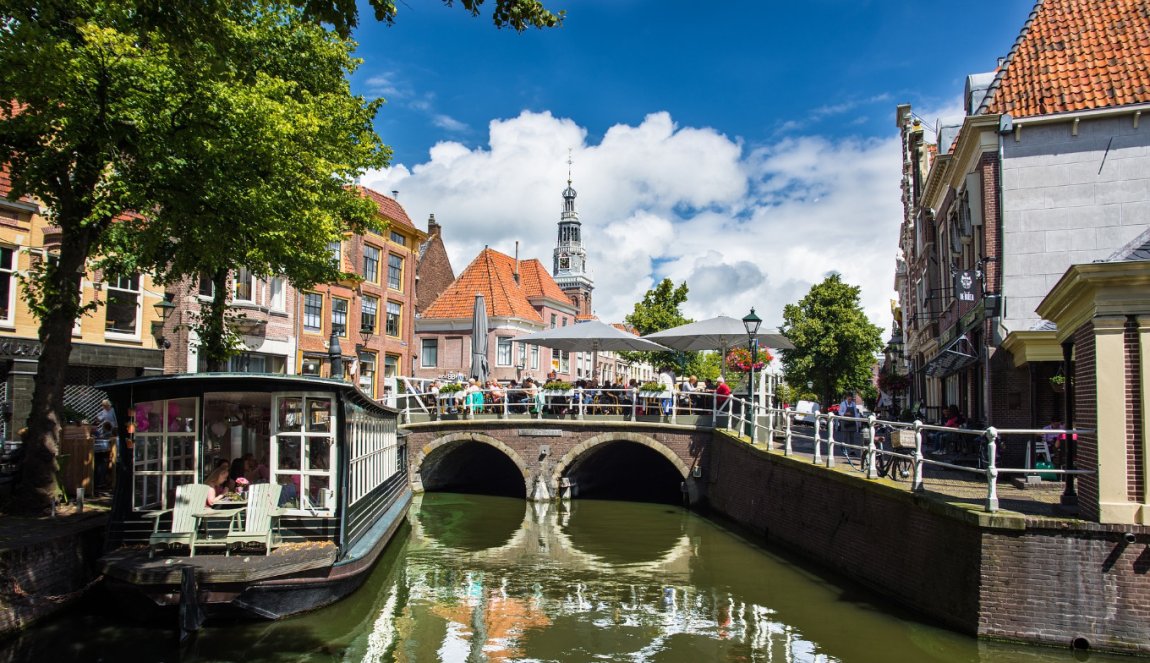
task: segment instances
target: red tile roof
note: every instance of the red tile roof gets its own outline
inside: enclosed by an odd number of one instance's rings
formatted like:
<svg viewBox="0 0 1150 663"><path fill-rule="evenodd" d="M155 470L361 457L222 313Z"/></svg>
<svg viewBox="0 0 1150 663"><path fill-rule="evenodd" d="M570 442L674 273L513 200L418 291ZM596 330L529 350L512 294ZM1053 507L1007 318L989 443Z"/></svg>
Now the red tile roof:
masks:
<svg viewBox="0 0 1150 663"><path fill-rule="evenodd" d="M367 197L376 203L381 214L386 218L398 224L414 229L416 228L404 209L396 200L364 186L357 185L356 188Z"/></svg>
<svg viewBox="0 0 1150 663"><path fill-rule="evenodd" d="M518 318L541 324L543 319L529 301L531 288L527 286L523 268L527 263L539 261L521 261L521 283L515 283L515 259L487 247L463 270L459 276L422 314L423 319L435 318L458 319L472 317L476 293L484 295L488 316ZM552 287L558 288L548 275Z"/></svg>
<svg viewBox="0 0 1150 663"><path fill-rule="evenodd" d="M997 87L985 108L988 113L1011 113L1015 118L1112 107L1150 101L1150 4L1145 0L1038 0L997 80Z"/></svg>
<svg viewBox="0 0 1150 663"><path fill-rule="evenodd" d="M520 276L523 289L527 297L531 298L544 297L564 303L570 304L571 300L557 284L538 259L520 260Z"/></svg>

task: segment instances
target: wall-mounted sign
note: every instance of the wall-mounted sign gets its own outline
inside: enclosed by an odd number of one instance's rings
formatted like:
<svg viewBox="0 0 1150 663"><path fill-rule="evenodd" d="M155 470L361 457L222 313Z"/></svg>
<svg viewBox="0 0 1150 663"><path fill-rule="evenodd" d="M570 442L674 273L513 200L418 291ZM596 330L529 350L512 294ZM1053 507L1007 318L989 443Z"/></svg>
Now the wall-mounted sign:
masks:
<svg viewBox="0 0 1150 663"><path fill-rule="evenodd" d="M976 274L974 270L962 270L955 273L954 278L954 287L956 300L961 301L971 302L975 301L975 295L974 288L976 281Z"/></svg>

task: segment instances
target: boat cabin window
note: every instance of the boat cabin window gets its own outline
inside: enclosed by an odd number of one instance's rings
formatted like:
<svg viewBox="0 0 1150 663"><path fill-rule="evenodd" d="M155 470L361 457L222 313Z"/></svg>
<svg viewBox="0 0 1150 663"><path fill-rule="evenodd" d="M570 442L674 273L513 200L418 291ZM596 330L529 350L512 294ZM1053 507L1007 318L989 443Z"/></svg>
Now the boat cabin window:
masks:
<svg viewBox="0 0 1150 663"><path fill-rule="evenodd" d="M270 482L271 428L272 395L263 393L239 392L211 392L204 395L204 415L205 427L203 437L204 461L202 476L206 477L218 464L227 463L230 468L228 490L236 489L235 480L242 475L250 484Z"/></svg>
<svg viewBox="0 0 1150 663"><path fill-rule="evenodd" d="M385 419L374 416L358 405L348 403L346 407L349 448L349 475L348 496L349 504L355 504L387 481L401 469L397 440L397 421L394 417Z"/></svg>
<svg viewBox="0 0 1150 663"><path fill-rule="evenodd" d="M134 473L132 505L137 510L173 508L176 486L195 482L198 456L197 450L199 398L176 399L140 402L133 405L131 422L135 425L134 445L132 451Z"/></svg>
<svg viewBox="0 0 1150 663"><path fill-rule="evenodd" d="M309 515L331 515L335 509L333 469L336 465L335 433L336 429L334 402L331 395L278 395L271 460L273 480L283 486L281 494L281 506Z"/></svg>

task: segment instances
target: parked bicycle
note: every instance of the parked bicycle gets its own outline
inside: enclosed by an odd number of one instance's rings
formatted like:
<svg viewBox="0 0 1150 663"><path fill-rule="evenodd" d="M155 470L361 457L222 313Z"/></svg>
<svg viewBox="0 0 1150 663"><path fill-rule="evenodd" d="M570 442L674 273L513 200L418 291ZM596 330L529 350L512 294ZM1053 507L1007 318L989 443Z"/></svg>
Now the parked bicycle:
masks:
<svg viewBox="0 0 1150 663"><path fill-rule="evenodd" d="M881 425L874 428L876 468L879 476L896 480L909 479L913 473L913 462L909 455L911 450L903 447L894 446L894 439L895 431L891 426ZM851 467L863 473L867 473L869 469L869 455L865 449L856 457L844 450L844 458Z"/></svg>

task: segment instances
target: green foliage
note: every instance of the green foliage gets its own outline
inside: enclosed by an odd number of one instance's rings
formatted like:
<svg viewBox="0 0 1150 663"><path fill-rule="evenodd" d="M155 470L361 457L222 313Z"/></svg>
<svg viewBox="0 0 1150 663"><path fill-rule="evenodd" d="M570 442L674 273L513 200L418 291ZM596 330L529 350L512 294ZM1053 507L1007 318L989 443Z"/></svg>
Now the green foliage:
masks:
<svg viewBox="0 0 1150 663"><path fill-rule="evenodd" d="M837 402L837 396L849 390L863 391L870 385L875 357L882 347L882 329L868 321L859 302L859 288L843 282L839 274L831 274L821 283L814 285L806 296L796 304L789 304L783 309L784 324L780 330L794 343L795 349L784 351L783 364L787 383L804 385L812 381L821 403Z"/></svg>
<svg viewBox="0 0 1150 663"><path fill-rule="evenodd" d="M495 0L492 16L493 23L497 28L510 27L518 33L530 28L549 28L561 25L565 12L552 13L545 8L540 0ZM347 37L358 22L358 14L355 0L296 0L296 4L303 8L306 14L325 23L331 24L341 36ZM393 25L399 11L395 0L370 0L376 20ZM460 5L474 16L479 16L486 0L460 0ZM446 6L453 6L455 0L442 0Z"/></svg>
<svg viewBox="0 0 1150 663"><path fill-rule="evenodd" d="M681 305L687 300L688 289L685 282L676 287L669 278L664 278L654 289L648 290L642 301L635 304L632 313L625 317L625 322L636 329L641 336L693 322L683 316L680 310ZM645 361L656 367L669 366L674 367L677 373L683 374L690 364L693 353L670 351L672 352L625 352L620 355L630 361Z"/></svg>
<svg viewBox="0 0 1150 663"><path fill-rule="evenodd" d="M640 384L639 391L644 392L661 392L667 390L667 385L657 382L648 382Z"/></svg>
<svg viewBox="0 0 1150 663"><path fill-rule="evenodd" d="M547 382L543 385L543 389L547 391L568 391L573 389L573 385L569 382L558 380L552 380Z"/></svg>
<svg viewBox="0 0 1150 663"><path fill-rule="evenodd" d="M447 383L443 385L439 389L439 394L446 394L455 393L463 390L466 387L461 383L453 382L451 383Z"/></svg>

